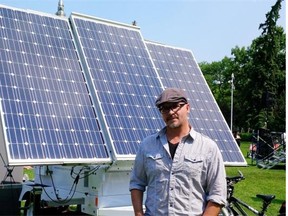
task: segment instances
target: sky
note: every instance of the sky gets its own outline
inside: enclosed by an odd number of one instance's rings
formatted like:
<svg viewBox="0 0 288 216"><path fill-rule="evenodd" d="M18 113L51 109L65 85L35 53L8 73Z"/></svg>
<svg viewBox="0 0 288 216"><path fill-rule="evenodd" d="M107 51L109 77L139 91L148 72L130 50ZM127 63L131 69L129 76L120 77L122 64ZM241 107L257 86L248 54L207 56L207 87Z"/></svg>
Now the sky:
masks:
<svg viewBox="0 0 288 216"><path fill-rule="evenodd" d="M68 18L73 11L79 13L121 23L130 24L135 20L140 28L142 35L145 39L177 47L191 50L197 62L201 62L205 61L209 63L222 60L226 56L231 58L231 49L237 46L242 47L246 47L250 46L253 40L261 35L261 30L258 29L259 25L265 22L267 13L271 10L271 6L275 4L276 0L63 0L65 12ZM55 14L57 10L59 0L0 0L0 4L21 9L28 9L51 14ZM282 3L282 7L277 25L284 27L286 33L286 0Z"/></svg>

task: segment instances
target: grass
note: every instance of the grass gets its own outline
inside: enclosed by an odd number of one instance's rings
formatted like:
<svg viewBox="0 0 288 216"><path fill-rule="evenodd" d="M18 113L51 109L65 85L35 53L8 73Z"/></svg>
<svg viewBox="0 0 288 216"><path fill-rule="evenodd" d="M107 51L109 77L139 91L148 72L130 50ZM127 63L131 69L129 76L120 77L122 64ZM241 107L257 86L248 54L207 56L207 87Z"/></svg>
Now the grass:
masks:
<svg viewBox="0 0 288 216"><path fill-rule="evenodd" d="M247 203L257 209L261 208L262 203L260 199L256 198L256 194L274 194L276 197L272 202L267 211L267 216L276 216L279 210L282 203L286 198L286 169L285 164L279 165L275 168L267 170L265 169L261 169L256 166L256 162L246 157L249 147L250 143L246 142L242 142L240 147L243 154L247 162L248 166L246 167L226 167L226 172L228 176L236 176L238 173L238 169L242 172L246 179L236 184L235 189L235 196L239 198Z"/></svg>
<svg viewBox="0 0 288 216"><path fill-rule="evenodd" d="M246 179L236 184L235 189L235 196L239 198L255 208L260 210L262 203L260 199L256 198L256 194L272 194L276 195L276 197L271 204L268 209L267 214L269 216L276 216L279 210L282 203L286 198L286 171L285 164L280 165L275 168L267 170L258 168L255 161L253 161L249 158L246 157L249 148L250 142L242 142L240 147L243 154L247 162L248 166L246 167L226 167L226 172L228 176L234 176L238 175L238 169L242 172ZM34 179L34 174L33 169L25 169L24 171L29 177L29 179Z"/></svg>

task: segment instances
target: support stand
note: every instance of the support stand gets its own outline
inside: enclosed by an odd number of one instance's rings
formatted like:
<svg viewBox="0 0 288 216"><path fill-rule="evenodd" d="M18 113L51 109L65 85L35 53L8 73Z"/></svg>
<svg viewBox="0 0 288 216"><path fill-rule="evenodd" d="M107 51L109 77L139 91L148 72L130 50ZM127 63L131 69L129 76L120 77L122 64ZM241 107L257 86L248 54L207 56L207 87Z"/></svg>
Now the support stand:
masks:
<svg viewBox="0 0 288 216"><path fill-rule="evenodd" d="M4 166L5 167L7 171L6 170L6 174L4 178L1 182L1 184L5 183L8 178L10 178L10 182L9 180L10 183L15 183L15 181L13 177L12 173L14 169L14 167L11 167L7 165L6 164L1 153L0 152L0 156L3 162Z"/></svg>

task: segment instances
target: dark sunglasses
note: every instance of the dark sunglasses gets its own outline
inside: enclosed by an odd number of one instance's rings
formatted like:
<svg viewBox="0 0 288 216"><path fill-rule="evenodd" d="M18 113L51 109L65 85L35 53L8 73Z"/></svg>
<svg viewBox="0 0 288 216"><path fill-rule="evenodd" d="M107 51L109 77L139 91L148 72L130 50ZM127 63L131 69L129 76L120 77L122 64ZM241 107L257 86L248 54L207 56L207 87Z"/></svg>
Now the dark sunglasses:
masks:
<svg viewBox="0 0 288 216"><path fill-rule="evenodd" d="M159 107L159 111L163 114L166 114L170 112L170 110L175 113L179 111L185 104L186 106L186 103L175 103L177 104L172 104L164 106Z"/></svg>

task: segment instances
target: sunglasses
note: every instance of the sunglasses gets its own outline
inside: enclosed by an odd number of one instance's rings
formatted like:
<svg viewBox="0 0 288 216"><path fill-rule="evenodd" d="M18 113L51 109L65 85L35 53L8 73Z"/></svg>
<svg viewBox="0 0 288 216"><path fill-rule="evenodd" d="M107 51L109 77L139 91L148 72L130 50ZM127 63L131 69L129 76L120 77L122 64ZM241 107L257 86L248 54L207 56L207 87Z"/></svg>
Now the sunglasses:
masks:
<svg viewBox="0 0 288 216"><path fill-rule="evenodd" d="M185 104L186 106L186 103L178 103L176 104L172 104L164 106L161 106L159 109L160 113L165 114L169 113L170 111L170 110L175 113L179 111Z"/></svg>

